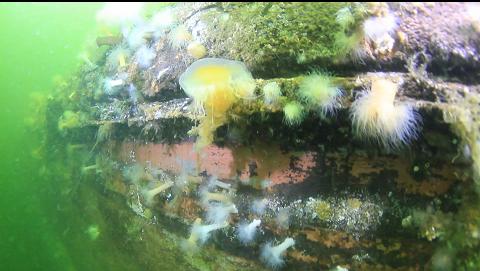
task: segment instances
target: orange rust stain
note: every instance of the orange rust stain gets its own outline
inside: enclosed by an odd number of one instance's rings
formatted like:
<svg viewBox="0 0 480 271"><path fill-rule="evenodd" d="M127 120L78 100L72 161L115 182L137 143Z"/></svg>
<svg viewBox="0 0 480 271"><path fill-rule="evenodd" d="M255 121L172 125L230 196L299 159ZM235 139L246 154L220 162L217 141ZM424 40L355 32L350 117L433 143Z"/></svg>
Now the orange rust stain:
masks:
<svg viewBox="0 0 480 271"><path fill-rule="evenodd" d="M381 167L375 167L370 160L366 157L364 157L352 156L353 160L353 162L351 170L351 174L356 177L361 177L362 175L366 175L374 173L380 173L382 169Z"/></svg>
<svg viewBox="0 0 480 271"><path fill-rule="evenodd" d="M120 156L124 161L128 161L131 150L135 153L135 160L141 163L145 163L149 162L153 166L179 174L182 170L182 164L186 162L191 162L195 164L199 172L205 171L220 178L229 178L231 175L230 165L233 161L233 157L230 150L211 145L203 149L200 153L196 154L194 147L194 143L185 143L172 145L160 144L154 144L136 145L129 143L123 143L122 150Z"/></svg>
<svg viewBox="0 0 480 271"><path fill-rule="evenodd" d="M240 179L246 180L250 177L249 166L251 163L255 163L256 167L255 172L258 178L270 180L272 185L287 183L299 183L309 176L309 171L316 166L315 157L315 153L311 152L301 153L284 153L276 146L270 146L266 144L261 144L248 148L244 147L235 149L223 148L212 145L207 146L197 153L193 142L170 145L149 143L151 144L138 145L131 143L123 143L119 156L122 161L131 161L130 153L133 153L136 161L143 164L149 163L153 166L176 173L180 173L185 162L191 162L197 166L198 172L206 171L209 175L214 175L222 179L231 179L236 177L238 172L240 172Z"/></svg>
<svg viewBox="0 0 480 271"><path fill-rule="evenodd" d="M422 255L430 255L432 252L432 248L431 243L421 241L417 242L412 240L406 240L398 238L392 238L382 239L378 238L374 240L362 239L358 240L348 233L341 231L337 231L318 228L308 228L301 231L301 233L305 234L307 240L323 245L329 248L339 248L354 251L358 250L359 248L368 249L373 249L384 255L395 253L396 257L409 260L418 258L418 251L421 251ZM319 264L329 265L333 263L338 263L343 261L343 256L333 254L328 257L323 257L327 255L317 255ZM396 269L382 269L383 265L378 269L374 268L368 269L354 268L354 270L398 270ZM417 270L409 267L397 269L400 270Z"/></svg>
<svg viewBox="0 0 480 271"><path fill-rule="evenodd" d="M306 236L307 239L314 242L321 243L329 248L333 247L349 249L356 247L367 247L370 245L367 243L362 245L360 241L356 241L352 236L344 232L335 231L331 231L316 229L307 229L302 232L307 235Z"/></svg>
<svg viewBox="0 0 480 271"><path fill-rule="evenodd" d="M126 185L121 176L122 175L117 175L119 176L114 176L113 178L107 179L106 184L105 182L105 187L110 190L120 194L125 195L126 194L128 190Z"/></svg>
<svg viewBox="0 0 480 271"><path fill-rule="evenodd" d="M315 154L312 152L308 152L298 157L298 160L295 160L293 169L289 168L280 172L273 172L271 179L274 184L285 183L285 179L281 176L288 176L290 182L295 183L303 182L302 181L309 176L309 171L316 166L315 158Z"/></svg>
<svg viewBox="0 0 480 271"><path fill-rule="evenodd" d="M362 156L352 156L350 160L352 164L351 171L351 175L361 179L361 183L369 183L368 175L378 173L378 174L385 170L393 170L397 172L399 177L395 178L398 188L409 194L417 194L425 196L432 197L446 193L456 180L453 168L446 166L434 169L435 175L427 177L420 181L414 179L409 172L411 167L410 163L408 160L401 158L377 157L373 159Z"/></svg>
<svg viewBox="0 0 480 271"><path fill-rule="evenodd" d="M407 193L412 194L418 194L426 196L432 197L446 193L449 189L454 183L456 179L453 173L453 169L444 166L440 169L437 169L435 173L442 177L436 177L434 176L428 177L423 180L419 182L412 178L413 177L409 174L410 168L408 162L402 159L398 159L396 160L388 160L388 166L395 169L399 175L397 179L397 186L402 189Z"/></svg>
<svg viewBox="0 0 480 271"><path fill-rule="evenodd" d="M170 204L166 204L165 209L167 211L185 219L192 221L201 216L202 209L197 203L194 199L186 197L181 197L175 200L176 202Z"/></svg>
<svg viewBox="0 0 480 271"><path fill-rule="evenodd" d="M255 144L249 147L234 148L234 169L241 172L240 179L244 181L249 179L250 174L249 167L250 164L254 164L256 176L255 177L261 180L266 179L270 180L272 185L275 185L285 183L297 183L302 182L305 178L309 176L309 170L316 166L315 159L315 155L313 152L299 153L288 153L282 152L278 146L267 144L263 142L256 142ZM293 164L293 168L289 167Z"/></svg>
<svg viewBox="0 0 480 271"><path fill-rule="evenodd" d="M397 268L386 265L380 264L372 264L364 262L354 262L352 266L352 270L367 271L411 271L428 270L428 268L423 267L416 264L413 266L407 266L397 267Z"/></svg>
<svg viewBox="0 0 480 271"><path fill-rule="evenodd" d="M395 251L399 251L402 247L401 243L400 242L396 242L390 245L386 245L379 240L377 240L376 249L381 251L385 254L391 253L391 252Z"/></svg>
<svg viewBox="0 0 480 271"><path fill-rule="evenodd" d="M288 252L288 256L294 258L299 261L312 264L318 262L318 258L310 255L305 254L304 252L299 252L301 251L293 250L295 251Z"/></svg>

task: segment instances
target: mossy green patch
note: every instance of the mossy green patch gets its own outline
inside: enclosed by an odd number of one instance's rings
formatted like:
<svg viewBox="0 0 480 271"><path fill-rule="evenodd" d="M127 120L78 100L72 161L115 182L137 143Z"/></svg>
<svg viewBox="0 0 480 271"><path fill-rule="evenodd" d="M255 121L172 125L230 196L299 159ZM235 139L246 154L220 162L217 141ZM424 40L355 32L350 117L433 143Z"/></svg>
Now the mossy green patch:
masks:
<svg viewBox="0 0 480 271"><path fill-rule="evenodd" d="M334 58L339 54L334 42L336 32L340 31L340 26L336 21L336 12L347 4L333 2L331 3L228 3L222 4L221 8L213 9L207 12L202 16L202 20L207 24L207 39L211 47L210 54L217 56L221 56L243 61L255 71L261 72L275 70L277 74L281 72L287 73L293 66L283 66L287 63L297 63L297 59L301 59L302 64L314 61L326 62ZM274 66L267 64L275 62Z"/></svg>

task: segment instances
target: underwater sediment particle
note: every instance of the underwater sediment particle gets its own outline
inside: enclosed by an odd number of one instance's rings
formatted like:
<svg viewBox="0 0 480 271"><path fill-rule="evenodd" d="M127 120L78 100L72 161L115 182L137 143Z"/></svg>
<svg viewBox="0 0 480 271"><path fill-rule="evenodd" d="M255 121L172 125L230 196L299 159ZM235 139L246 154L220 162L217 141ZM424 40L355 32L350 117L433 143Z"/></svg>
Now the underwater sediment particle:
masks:
<svg viewBox="0 0 480 271"><path fill-rule="evenodd" d="M90 225L85 232L89 237L92 240L96 240L100 234L100 231L98 225Z"/></svg>
<svg viewBox="0 0 480 271"><path fill-rule="evenodd" d="M404 103L400 104L395 103L395 98L398 88L398 84L386 79L378 79L372 82L371 88L361 92L351 106L351 115L355 132L362 137L375 139L386 147L398 147L410 143L411 140L417 137L420 123L420 115L409 105Z"/></svg>

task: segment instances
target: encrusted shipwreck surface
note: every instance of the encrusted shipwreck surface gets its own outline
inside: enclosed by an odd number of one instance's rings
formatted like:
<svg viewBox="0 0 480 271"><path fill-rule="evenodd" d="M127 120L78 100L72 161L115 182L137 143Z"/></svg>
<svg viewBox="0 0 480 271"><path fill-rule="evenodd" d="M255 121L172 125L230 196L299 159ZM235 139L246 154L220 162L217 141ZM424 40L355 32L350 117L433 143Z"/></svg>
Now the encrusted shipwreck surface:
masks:
<svg viewBox="0 0 480 271"><path fill-rule="evenodd" d="M472 6L458 3L347 4L343 3L205 3L201 4L180 4L168 8L178 19L157 38L143 41L156 52L149 66L142 69L135 57L113 70L104 61L117 46L126 46L127 41L119 39L120 44L100 46L106 54L83 65L75 76L59 84L55 93L48 101L44 149L51 148L57 151L48 152L52 176L63 170L69 177L90 180L63 184L57 187L66 198L76 195L78 208L93 197L100 206L95 215L108 216L121 225L111 242L125 243L143 270L165 270L175 265L179 270L260 270L267 267L259 259L263 244L272 240L276 245L289 236L296 241L283 257L285 270L373 270L474 269L479 266L480 236L479 181L480 154L479 115L480 97L478 49L480 45L478 19L469 13ZM213 131L213 142L207 146L196 145L199 126L215 119L205 103L203 109L184 93L178 83L179 77L198 56L193 49L193 41L205 47L207 57L242 61L252 73L255 83L254 98L235 100ZM352 127L352 105L362 91L381 78L399 86L394 103L410 105L421 117L418 138L392 149L374 140L364 140ZM298 91L308 74L319 70L332 72L331 82L343 92L332 114L323 114L309 107ZM195 242L189 231L199 217L205 225L213 208L207 197L217 195L215 202L234 204L236 211L225 219L225 224L195 250L188 246ZM246 246L237 238L238 223L261 218L261 225L255 240ZM291 102L301 103L305 109L304 118L298 126L289 126L284 119L284 107ZM282 90L276 103L265 103L263 91L272 82ZM105 93L105 78L121 78L122 89ZM367 24L390 20L392 30L365 30ZM169 187L149 201L146 190L160 186ZM184 43L174 44L172 37L184 33ZM223 183L219 186L211 185L214 176Z"/></svg>

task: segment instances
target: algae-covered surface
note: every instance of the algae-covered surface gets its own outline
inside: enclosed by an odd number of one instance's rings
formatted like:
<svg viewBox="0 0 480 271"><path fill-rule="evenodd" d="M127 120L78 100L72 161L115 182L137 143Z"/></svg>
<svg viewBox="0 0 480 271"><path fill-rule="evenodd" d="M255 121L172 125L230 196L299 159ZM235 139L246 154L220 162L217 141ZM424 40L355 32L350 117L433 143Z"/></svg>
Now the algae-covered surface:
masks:
<svg viewBox="0 0 480 271"><path fill-rule="evenodd" d="M2 159L0 163L0 270L478 270L480 266L480 191L479 78L480 5L464 3L205 3L0 4L0 66L1 109L0 134Z"/></svg>

